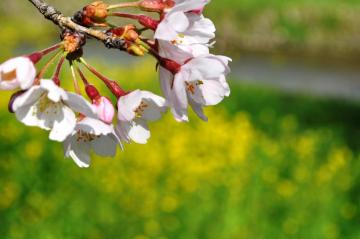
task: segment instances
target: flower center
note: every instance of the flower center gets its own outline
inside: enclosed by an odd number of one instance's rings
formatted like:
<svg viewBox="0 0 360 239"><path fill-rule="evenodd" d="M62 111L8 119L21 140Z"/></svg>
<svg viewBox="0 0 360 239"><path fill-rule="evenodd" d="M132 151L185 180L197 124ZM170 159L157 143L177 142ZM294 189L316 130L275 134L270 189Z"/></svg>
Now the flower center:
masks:
<svg viewBox="0 0 360 239"><path fill-rule="evenodd" d="M138 106L134 112L135 112L135 116L136 118L140 118L142 117L145 110L149 105L143 101L142 100L139 106Z"/></svg>
<svg viewBox="0 0 360 239"><path fill-rule="evenodd" d="M179 37L175 39L171 41L170 42L174 45L181 44L185 43L184 42L185 35L181 33L180 33L176 36Z"/></svg>
<svg viewBox="0 0 360 239"><path fill-rule="evenodd" d="M199 80L198 81L192 82L185 82L187 91L194 95L195 93L196 87L197 87L203 84L203 81Z"/></svg>
<svg viewBox="0 0 360 239"><path fill-rule="evenodd" d="M38 113L47 114L57 114L61 111L62 105L62 103L60 102L56 102L58 103L52 101L48 98L46 93L42 95L36 105L36 109L37 109L34 113L34 114Z"/></svg>
<svg viewBox="0 0 360 239"><path fill-rule="evenodd" d="M1 72L1 79L4 81L11 81L15 79L16 79L17 75L16 69L15 69L11 71L6 73L2 71Z"/></svg>
<svg viewBox="0 0 360 239"><path fill-rule="evenodd" d="M76 141L79 142L83 142L87 143L91 142L96 139L100 137L101 136L97 136L89 133L82 130L78 130L77 133L77 137Z"/></svg>

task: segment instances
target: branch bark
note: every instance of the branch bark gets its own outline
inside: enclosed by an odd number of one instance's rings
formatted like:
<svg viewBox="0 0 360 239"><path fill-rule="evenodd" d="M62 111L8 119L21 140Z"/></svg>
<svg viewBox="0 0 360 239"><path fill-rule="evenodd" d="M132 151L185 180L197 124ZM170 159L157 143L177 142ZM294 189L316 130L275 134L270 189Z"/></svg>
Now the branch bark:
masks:
<svg viewBox="0 0 360 239"><path fill-rule="evenodd" d="M76 23L69 17L65 17L62 13L42 0L29 0L38 10L45 18L51 21L55 24L61 28L65 28L73 30L87 35L103 42L107 48L113 48L123 50L125 50L125 41L116 37L111 34L107 34L102 31L97 30L89 28L87 28Z"/></svg>

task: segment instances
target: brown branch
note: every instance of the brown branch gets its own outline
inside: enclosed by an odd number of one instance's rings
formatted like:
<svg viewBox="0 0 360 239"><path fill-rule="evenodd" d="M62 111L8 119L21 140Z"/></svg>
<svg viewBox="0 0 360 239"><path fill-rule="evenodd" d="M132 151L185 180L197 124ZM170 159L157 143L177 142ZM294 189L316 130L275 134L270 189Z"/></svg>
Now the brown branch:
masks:
<svg viewBox="0 0 360 239"><path fill-rule="evenodd" d="M116 37L111 34L107 34L101 31L85 27L78 24L73 21L70 17L66 17L52 6L48 5L45 1L41 0L29 0L38 10L45 18L51 21L55 24L64 29L65 28L70 29L74 31L82 33L94 38L103 42L107 48L114 48L122 50L125 50L125 41Z"/></svg>

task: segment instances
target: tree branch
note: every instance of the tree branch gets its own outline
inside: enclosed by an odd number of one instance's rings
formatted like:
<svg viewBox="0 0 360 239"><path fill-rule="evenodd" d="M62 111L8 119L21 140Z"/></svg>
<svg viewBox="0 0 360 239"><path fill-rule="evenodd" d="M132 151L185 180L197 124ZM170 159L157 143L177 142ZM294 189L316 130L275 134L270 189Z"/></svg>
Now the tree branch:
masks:
<svg viewBox="0 0 360 239"><path fill-rule="evenodd" d="M45 1L41 0L29 0L38 10L44 17L60 27L61 28L67 28L87 35L103 42L107 48L114 48L122 50L125 50L125 41L116 37L111 34L107 34L101 31L88 28L82 26L74 22L70 17L66 17L52 6L48 5Z"/></svg>

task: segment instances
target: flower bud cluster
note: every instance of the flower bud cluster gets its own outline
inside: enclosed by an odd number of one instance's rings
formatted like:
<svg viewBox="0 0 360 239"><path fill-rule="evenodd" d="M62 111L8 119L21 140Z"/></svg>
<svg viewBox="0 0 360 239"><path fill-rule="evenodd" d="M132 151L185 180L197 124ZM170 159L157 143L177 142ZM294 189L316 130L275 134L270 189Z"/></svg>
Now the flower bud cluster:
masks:
<svg viewBox="0 0 360 239"><path fill-rule="evenodd" d="M88 167L90 163L91 151L101 156L115 156L118 147L123 148L123 144L132 142L144 144L150 139L150 132L148 123L159 119L169 107L176 121L183 122L188 120L188 107L192 109L201 119L208 120L203 111L203 107L215 105L230 95L230 89L225 76L231 72L228 63L232 60L227 57L211 54L210 49L213 45L212 41L215 37L215 26L211 20L203 16L202 12L209 0L139 0L141 1L110 5L98 0L86 6L73 17L76 22L86 27L104 27L106 33L116 38L124 40L127 53L137 56L149 54L157 60L161 88L164 98L146 90L124 90L118 82L107 78L86 62L82 55L86 37L76 32L67 30L62 33L61 42L54 46L32 54L13 58L0 65L0 90L16 90L9 103L9 110L14 113L17 119L26 125L39 127L50 132L49 139L63 143L65 156L72 158L79 167ZM74 85L74 92L61 87L60 72L66 59L69 63ZM83 72L84 68L88 71L109 89L113 97L104 96L94 84L90 82ZM159 13L157 20L151 15L114 12L117 8L124 8L134 7L140 11ZM118 17L132 19L137 22L123 26L114 26L108 23L109 17ZM51 64L59 57L58 64L52 77L45 80L44 76ZM41 70L35 66L44 56L56 51ZM141 34L146 30L153 31L153 37L147 38ZM77 81L80 77L82 84Z"/></svg>

